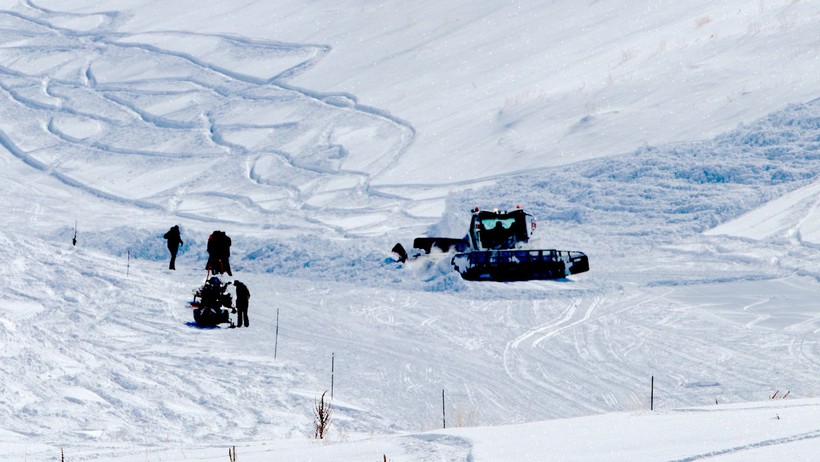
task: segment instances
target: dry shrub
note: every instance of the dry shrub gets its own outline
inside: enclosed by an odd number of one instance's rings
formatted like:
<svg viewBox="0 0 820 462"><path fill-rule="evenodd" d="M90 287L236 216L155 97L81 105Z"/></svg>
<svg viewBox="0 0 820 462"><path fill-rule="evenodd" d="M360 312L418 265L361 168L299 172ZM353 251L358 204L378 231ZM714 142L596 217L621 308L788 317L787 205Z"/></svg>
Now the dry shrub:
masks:
<svg viewBox="0 0 820 462"><path fill-rule="evenodd" d="M321 396L320 400L316 401L314 407L314 415L315 419L314 423L315 427L314 437L318 439L323 439L326 435L331 421L332 407L331 403L325 400L327 389Z"/></svg>

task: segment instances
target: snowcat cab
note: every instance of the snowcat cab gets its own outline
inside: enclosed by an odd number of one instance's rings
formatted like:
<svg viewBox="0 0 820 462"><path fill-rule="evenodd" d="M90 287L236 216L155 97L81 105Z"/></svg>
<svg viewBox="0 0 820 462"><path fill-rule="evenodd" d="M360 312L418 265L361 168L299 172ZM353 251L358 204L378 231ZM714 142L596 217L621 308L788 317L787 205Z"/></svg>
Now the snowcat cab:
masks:
<svg viewBox="0 0 820 462"><path fill-rule="evenodd" d="M532 216L519 207L511 211L485 210L473 209L467 236L463 239L435 237L417 238L414 242L414 249L421 253L429 254L433 246L447 252L455 252L451 260L452 267L466 280L483 281L513 281L558 279L590 270L588 259L584 252L531 248L530 237L536 229L536 222ZM408 253L401 254L396 250L405 250L398 244L392 249L406 260Z"/></svg>
<svg viewBox="0 0 820 462"><path fill-rule="evenodd" d="M469 235L471 248L485 250L500 250L513 249L528 242L530 233L535 227L535 223L531 216L520 209L509 212L487 211L474 210L468 235Z"/></svg>
<svg viewBox="0 0 820 462"><path fill-rule="evenodd" d="M195 291L193 300L189 303L193 311L194 320L199 326L206 327L213 327L223 323L228 323L232 324L230 320L229 311L222 308L223 307L232 308L232 295L225 290L232 282L222 283L218 277L212 277L207 280L203 286Z"/></svg>

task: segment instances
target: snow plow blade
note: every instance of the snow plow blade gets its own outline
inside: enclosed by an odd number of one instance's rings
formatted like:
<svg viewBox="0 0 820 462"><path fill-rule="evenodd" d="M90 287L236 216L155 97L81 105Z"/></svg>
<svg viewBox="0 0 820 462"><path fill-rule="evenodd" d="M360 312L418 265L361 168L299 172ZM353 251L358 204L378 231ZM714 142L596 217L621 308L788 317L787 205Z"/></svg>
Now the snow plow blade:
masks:
<svg viewBox="0 0 820 462"><path fill-rule="evenodd" d="M451 261L454 269L459 272L463 279L475 281L497 281L502 282L532 280L547 280L564 278L570 275L589 271L589 263L588 258L584 253L577 251L545 250L491 250L473 251L456 254Z"/></svg>

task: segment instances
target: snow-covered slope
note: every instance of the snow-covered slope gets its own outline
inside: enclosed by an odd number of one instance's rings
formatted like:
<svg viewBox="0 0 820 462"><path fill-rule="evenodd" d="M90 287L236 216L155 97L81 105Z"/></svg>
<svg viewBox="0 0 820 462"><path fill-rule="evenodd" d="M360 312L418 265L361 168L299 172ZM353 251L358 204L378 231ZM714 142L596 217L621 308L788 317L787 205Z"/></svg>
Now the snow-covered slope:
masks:
<svg viewBox="0 0 820 462"><path fill-rule="evenodd" d="M431 2L224 2L105 2L78 0L67 6L56 2L4 1L0 7L0 262L0 342L0 460L51 459L64 447L68 460L219 460L235 444L242 460L520 460L549 452L560 460L739 458L743 460L798 459L816 450L820 317L815 300L820 286L817 199L820 144L819 7L808 1L656 3L643 7L627 1L514 3L490 0L455 6ZM443 260L396 265L388 249L421 233L461 237L471 207L512 207L519 203L535 214L543 246L585 251L593 269L566 280L503 284L463 282ZM215 228L233 237L232 266L251 291L251 329L199 329L186 303L205 275L205 242ZM335 415L327 445L311 441L314 401L332 387ZM168 271L163 232L180 223L184 241L175 272ZM655 377L654 413L649 412L650 378Z"/></svg>
<svg viewBox="0 0 820 462"><path fill-rule="evenodd" d="M754 239L781 238L787 238L798 239L805 243L820 244L820 214L816 211L820 203L820 183L816 182L773 200L769 203L751 211L736 219L709 230L708 234L714 235L721 234L727 234Z"/></svg>
<svg viewBox="0 0 820 462"><path fill-rule="evenodd" d="M262 2L211 4L183 1L158 9L150 2L107 2L106 9L82 0L68 6L29 2L10 6L4 20L10 30L3 62L11 75L6 84L18 117L41 126L27 131L34 139L10 138L28 152L63 141L36 158L105 193L131 201L147 202L179 215L211 219L210 206L238 204L233 214L218 219L289 228L306 220L338 231L385 232L412 216L423 216L416 226L441 216L445 194L463 189L481 179L631 151L640 146L709 138L791 104L816 98L819 9L811 2L655 2L647 6L624 1L583 4L572 1L514 3L491 0L460 5L398 2L278 2L275 8ZM97 170L78 172L76 166L100 155L88 146L119 154ZM126 165L130 158L151 166L151 174L133 174ZM317 208L323 213L299 219L276 212ZM219 195L205 185L216 181L227 185Z"/></svg>
<svg viewBox="0 0 820 462"><path fill-rule="evenodd" d="M579 2L570 0L512 1L486 0L455 4L424 0L412 4L399 0L344 3L323 0L314 2L285 1L272 8L261 2L215 6L192 12L185 1L170 8L163 18L143 6L123 6L129 15L122 28L127 31L195 29L272 38L290 43L328 45L329 51L311 70L294 75L293 84L313 90L353 95L361 104L385 109L416 127L416 141L396 167L379 178L379 184L449 183L629 151L640 145L709 138L789 103L815 98L818 83L816 26L820 12L810 1L727 1ZM475 158L497 159L491 171ZM442 168L431 169L427 160L434 154Z"/></svg>

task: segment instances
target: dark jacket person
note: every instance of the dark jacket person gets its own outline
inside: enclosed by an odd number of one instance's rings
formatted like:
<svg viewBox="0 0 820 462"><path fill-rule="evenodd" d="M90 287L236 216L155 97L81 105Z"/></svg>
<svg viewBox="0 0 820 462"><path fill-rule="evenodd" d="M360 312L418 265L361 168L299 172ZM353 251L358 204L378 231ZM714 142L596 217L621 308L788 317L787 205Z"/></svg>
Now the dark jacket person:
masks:
<svg viewBox="0 0 820 462"><path fill-rule="evenodd" d="M169 266L169 270L175 270L175 261L179 246L184 243L181 238L179 227L178 225L174 225L169 231L165 233L163 237L167 240L167 245L169 250L171 254L171 258Z"/></svg>
<svg viewBox="0 0 820 462"><path fill-rule="evenodd" d="M230 254L231 239L222 231L216 230L208 237L207 251L209 255L208 261L206 267L212 274L221 274L226 273L230 276L232 276L229 260Z"/></svg>
<svg viewBox="0 0 820 462"><path fill-rule="evenodd" d="M241 326L249 327L248 312L248 308L250 293L246 285L240 281L236 280L233 283L236 291L237 327L243 327Z"/></svg>

